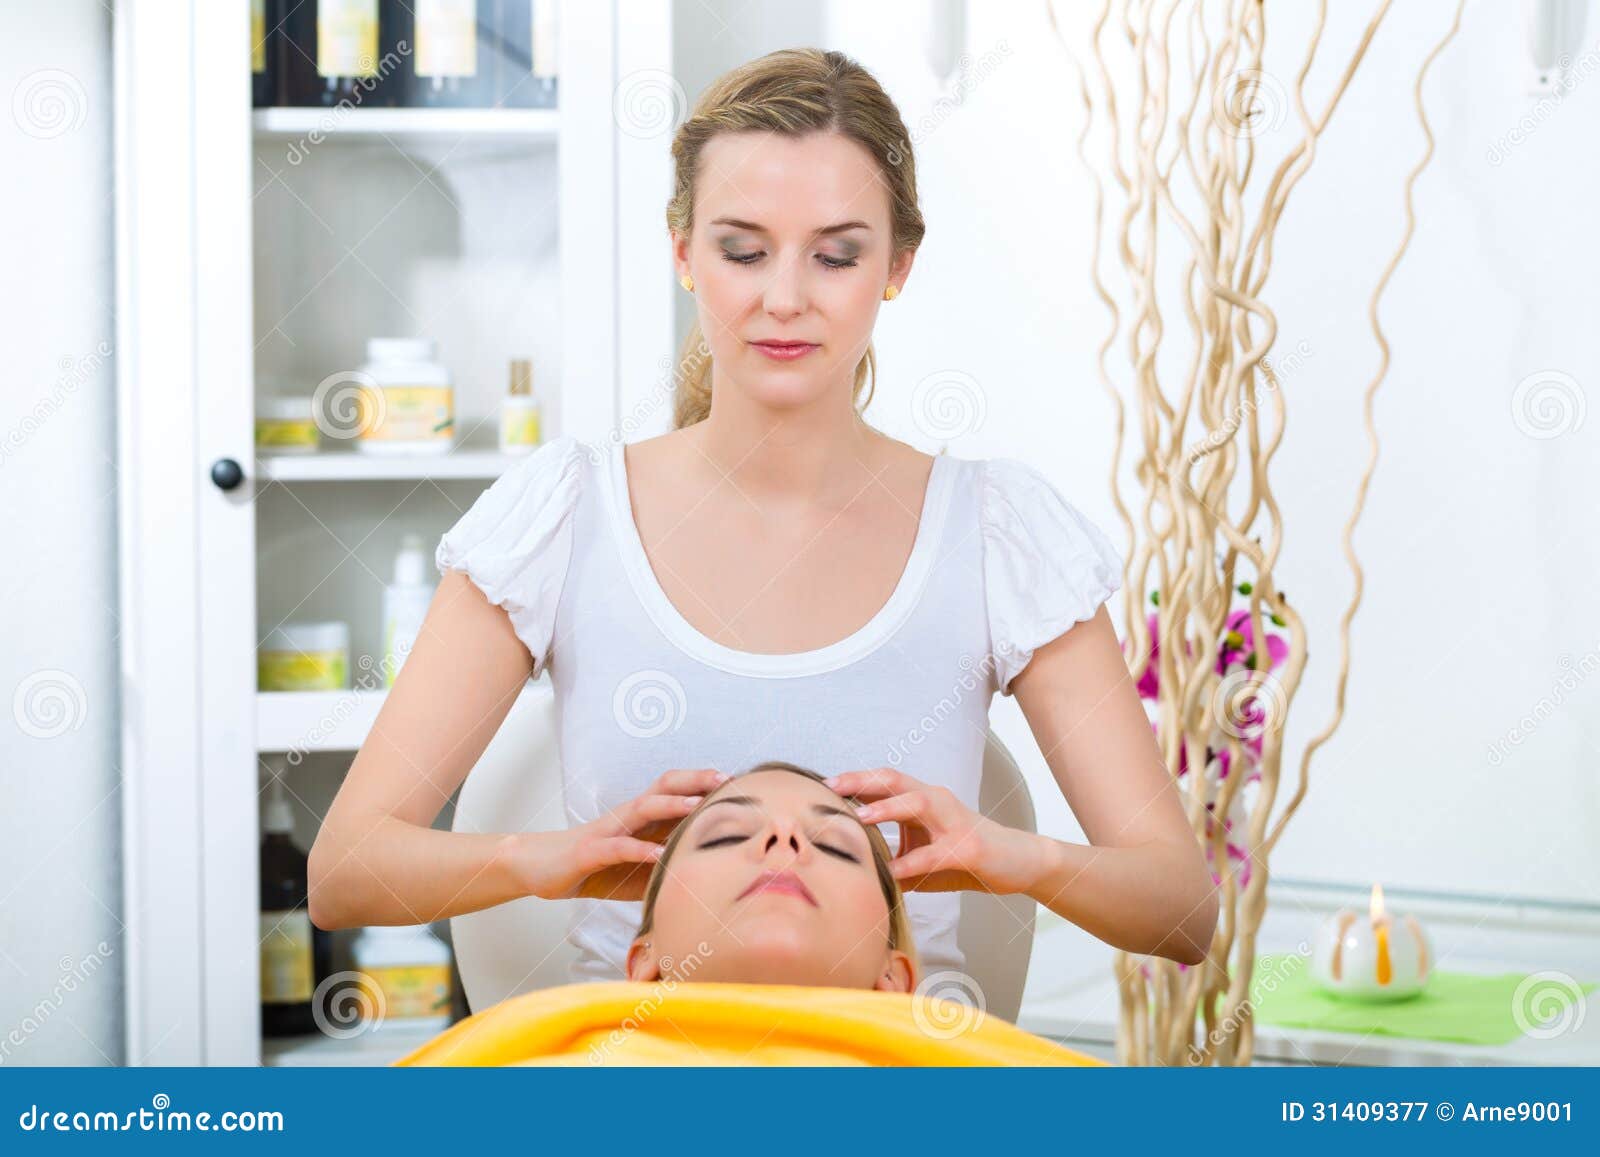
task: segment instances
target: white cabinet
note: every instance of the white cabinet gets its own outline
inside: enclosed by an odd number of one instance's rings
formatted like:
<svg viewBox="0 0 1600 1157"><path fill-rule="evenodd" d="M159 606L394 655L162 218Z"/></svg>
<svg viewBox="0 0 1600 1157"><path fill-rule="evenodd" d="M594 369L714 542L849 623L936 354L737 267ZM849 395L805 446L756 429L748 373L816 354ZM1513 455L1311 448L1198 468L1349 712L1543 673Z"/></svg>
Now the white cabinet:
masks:
<svg viewBox="0 0 1600 1157"><path fill-rule="evenodd" d="M619 130L613 99L628 75L671 68L670 0L565 3L559 29L560 106L553 110L251 109L248 3L187 2L115 6L122 728L128 1063L135 1064L255 1064L263 1057L258 1025L257 862L261 753L300 747L319 782L304 784L302 846L382 700L382 686L362 686L359 656L379 656L381 591L401 533L436 538L513 459L497 452L496 417L512 357L532 358L545 438L639 436L623 419L623 400L646 393L673 357L673 279L662 216L670 190L669 130L648 139ZM266 393L309 393L328 375L357 368L368 336L430 336L454 379L459 448L442 458L371 458L338 448L310 456L258 456L254 446L255 398ZM345 693L257 694L256 645L275 624L308 617L350 623L353 688Z"/></svg>

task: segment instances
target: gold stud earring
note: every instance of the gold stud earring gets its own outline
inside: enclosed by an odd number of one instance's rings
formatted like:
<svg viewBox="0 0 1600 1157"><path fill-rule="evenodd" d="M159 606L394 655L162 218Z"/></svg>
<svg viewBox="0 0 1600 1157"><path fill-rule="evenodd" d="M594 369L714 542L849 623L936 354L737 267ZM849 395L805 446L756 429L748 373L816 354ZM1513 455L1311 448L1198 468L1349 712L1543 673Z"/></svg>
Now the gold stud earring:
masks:
<svg viewBox="0 0 1600 1157"><path fill-rule="evenodd" d="M892 285L886 287L883 295L884 301L893 301L898 295L899 289Z"/></svg>
<svg viewBox="0 0 1600 1157"><path fill-rule="evenodd" d="M687 274L680 278L680 283L685 290L692 293L694 289L694 284L692 275Z"/></svg>

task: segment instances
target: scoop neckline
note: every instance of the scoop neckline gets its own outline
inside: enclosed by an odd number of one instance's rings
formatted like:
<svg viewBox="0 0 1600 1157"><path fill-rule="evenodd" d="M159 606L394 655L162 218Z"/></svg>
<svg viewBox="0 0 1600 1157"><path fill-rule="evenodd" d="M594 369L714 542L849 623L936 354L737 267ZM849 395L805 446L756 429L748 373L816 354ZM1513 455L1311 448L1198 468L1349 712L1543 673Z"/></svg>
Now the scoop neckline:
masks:
<svg viewBox="0 0 1600 1157"><path fill-rule="evenodd" d="M914 610L931 570L945 520L954 462L946 454L935 455L925 487L917 531L909 557L890 596L866 623L848 636L825 646L801 652L761 653L735 649L715 641L691 624L668 598L651 567L633 512L622 441L612 443L606 473L610 498L610 520L629 581L653 622L683 652L713 667L736 674L764 677L791 677L824 673L860 660L888 640Z"/></svg>

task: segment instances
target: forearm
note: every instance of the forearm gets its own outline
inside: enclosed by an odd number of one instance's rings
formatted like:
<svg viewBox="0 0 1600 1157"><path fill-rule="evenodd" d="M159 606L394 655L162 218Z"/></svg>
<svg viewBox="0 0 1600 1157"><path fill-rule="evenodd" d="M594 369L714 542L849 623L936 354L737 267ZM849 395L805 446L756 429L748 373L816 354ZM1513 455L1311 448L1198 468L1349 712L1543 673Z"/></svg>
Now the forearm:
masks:
<svg viewBox="0 0 1600 1157"><path fill-rule="evenodd" d="M310 854L310 915L320 928L424 923L488 907L528 894L515 865L521 856L538 855L538 841L547 833L499 834L462 833L425 828L387 815L359 825L324 826Z"/></svg>
<svg viewBox="0 0 1600 1157"><path fill-rule="evenodd" d="M1039 835L1041 868L1035 883L1026 892L1039 903L1113 946L1129 952L1162 956L1187 964L1201 963L1210 947L1218 915L1218 896L1198 850L1157 842L1131 847L1094 846L1070 843Z"/></svg>

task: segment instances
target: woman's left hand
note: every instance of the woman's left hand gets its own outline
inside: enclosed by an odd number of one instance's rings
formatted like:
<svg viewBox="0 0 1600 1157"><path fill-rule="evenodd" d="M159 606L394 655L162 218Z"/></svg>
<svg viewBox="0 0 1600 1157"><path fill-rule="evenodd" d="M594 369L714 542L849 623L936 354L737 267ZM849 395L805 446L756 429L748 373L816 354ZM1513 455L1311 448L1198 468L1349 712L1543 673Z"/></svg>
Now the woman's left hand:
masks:
<svg viewBox="0 0 1600 1157"><path fill-rule="evenodd" d="M899 822L900 830L899 848L890 868L903 889L925 891L979 890L999 894L1026 892L1044 871L1044 845L1040 836L999 824L969 809L949 788L929 784L889 767L844 772L825 781L837 793L866 803L855 811L862 823Z"/></svg>

